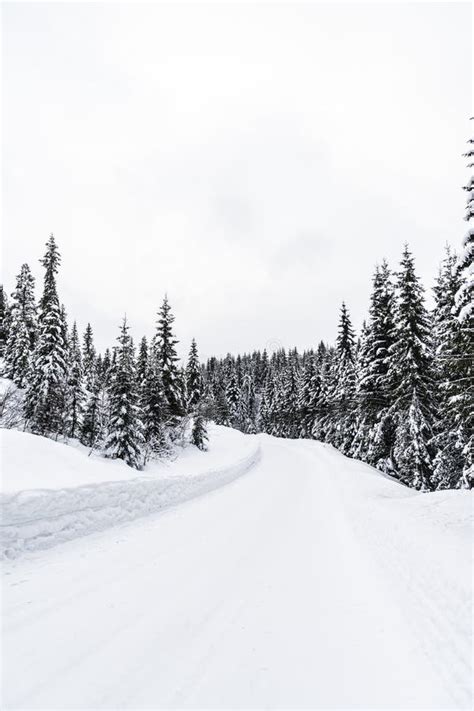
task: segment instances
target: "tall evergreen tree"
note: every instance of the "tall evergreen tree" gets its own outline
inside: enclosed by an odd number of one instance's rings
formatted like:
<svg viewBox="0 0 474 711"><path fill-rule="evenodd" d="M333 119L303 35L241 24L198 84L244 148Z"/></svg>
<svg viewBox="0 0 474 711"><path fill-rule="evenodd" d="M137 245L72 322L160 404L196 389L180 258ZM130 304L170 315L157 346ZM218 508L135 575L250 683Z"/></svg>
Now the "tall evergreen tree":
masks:
<svg viewBox="0 0 474 711"><path fill-rule="evenodd" d="M321 383L319 369L317 365L315 356L311 355L307 360L304 366L300 381L298 409L299 409L299 436L303 438L312 438L312 433L317 414L317 408L321 391Z"/></svg>
<svg viewBox="0 0 474 711"><path fill-rule="evenodd" d="M299 404L299 395L300 373L297 350L289 351L287 365L283 373L281 395L285 406L281 408L282 416L282 427L280 431L280 435L288 438L298 438L300 431L299 415L300 411Z"/></svg>
<svg viewBox="0 0 474 711"><path fill-rule="evenodd" d="M35 346L37 333L37 319L34 289L35 282L28 265L24 263L16 280L16 288L12 295L12 300L10 312L10 323L9 334L5 350L6 374L20 387L24 386L29 365L31 353Z"/></svg>
<svg viewBox="0 0 474 711"><path fill-rule="evenodd" d="M356 404L355 335L346 305L342 303L336 346L335 375L334 389L331 394L332 406L332 417L333 421L331 439L331 444L341 449L345 454L349 454L353 439L355 435L357 409Z"/></svg>
<svg viewBox="0 0 474 711"><path fill-rule="evenodd" d="M64 327L56 284L56 276L60 262L60 255L52 234L47 243L46 253L41 262L45 268L44 288L40 303L38 340L32 356L32 361L29 373L25 403L25 416L32 431L41 434L57 434L62 430L65 399L67 360L67 345L64 340Z"/></svg>
<svg viewBox="0 0 474 711"><path fill-rule="evenodd" d="M98 373L97 360L93 368L93 372L89 380L89 389L86 393L84 409L80 432L80 440L84 445L92 448L96 448L103 444L107 429L108 415L108 403L107 390L111 381L110 373Z"/></svg>
<svg viewBox="0 0 474 711"><path fill-rule="evenodd" d="M135 360L132 343L126 319L124 318L118 339L117 358L116 369L110 387L110 418L108 426L108 434L105 446L107 455L112 458L122 459L130 466L137 469L142 467L143 426L140 416L136 378Z"/></svg>
<svg viewBox="0 0 474 711"><path fill-rule="evenodd" d="M242 431L248 434L252 434L256 433L257 408L257 404L253 379L251 373L247 372L243 377L241 392L240 415Z"/></svg>
<svg viewBox="0 0 474 711"><path fill-rule="evenodd" d="M183 413L183 401L177 363L179 359L176 352L176 346L178 342L174 336L172 326L174 319L166 295L160 309L157 327L156 340L157 351L161 370L164 392L168 405L169 414L176 424Z"/></svg>
<svg viewBox="0 0 474 711"><path fill-rule="evenodd" d="M357 388L358 430L354 444L354 456L361 458L373 465L379 464L383 469L387 464L394 441L394 428L389 411L392 398L389 380L387 376L389 364L389 352L394 342L395 327L394 322L395 299L390 270L385 259L380 267L377 267L374 276L369 312L369 321L361 340L361 349L358 355L358 384Z"/></svg>
<svg viewBox="0 0 474 711"><path fill-rule="evenodd" d="M432 487L431 479L432 463L429 443L433 433L434 412L435 408L434 399L433 361L428 316L424 303L423 289L415 272L414 260L407 246L405 246L398 275L394 342L389 351L389 368L388 377L395 400L391 407L391 414L396 424L395 441L393 451L393 457L398 475L404 482L417 489L428 490Z"/></svg>
<svg viewBox="0 0 474 711"><path fill-rule="evenodd" d="M143 336L140 342L138 351L137 364L137 381L140 388L145 380L148 362L148 345L147 340L145 336Z"/></svg>
<svg viewBox="0 0 474 711"><path fill-rule="evenodd" d="M465 366L464 362L465 354L462 333L462 326L456 317L455 296L459 288L460 276L457 266L457 256L447 248L434 289L435 307L433 314L435 350L435 371L437 391L437 414L435 422L433 443L436 453L432 478L432 486L439 489L454 488L463 484L464 452L467 441L467 432L462 414L468 411L469 405L465 399L466 391L458 386L466 384L463 377L459 383L459 376Z"/></svg>
<svg viewBox="0 0 474 711"><path fill-rule="evenodd" d="M83 382L83 372L82 357L78 333L76 324L74 321L69 342L69 362L67 382L66 407L66 421L65 432L68 437L75 438L79 436L83 418L85 402L86 397Z"/></svg>
<svg viewBox="0 0 474 711"><path fill-rule="evenodd" d="M149 348L145 374L140 390L140 398L147 458L152 454L157 454L165 450L168 445L167 439L166 424L169 414L169 405L164 392L160 360L156 349L153 345Z"/></svg>
<svg viewBox="0 0 474 711"><path fill-rule="evenodd" d="M241 427L240 406L241 394L238 382L238 378L236 365L229 357L226 369L227 373L226 388L225 393L228 412L228 423L233 427L240 429Z"/></svg>
<svg viewBox="0 0 474 711"><path fill-rule="evenodd" d="M194 419L191 436L191 442L199 449L203 451L207 450L207 445L208 437L204 419L202 415L199 412Z"/></svg>
<svg viewBox="0 0 474 711"><path fill-rule="evenodd" d="M96 350L94 344L93 331L90 323L88 323L85 330L83 338L82 356L85 382L84 383L88 392L92 392L94 385L94 379L96 375L95 363L96 359Z"/></svg>
<svg viewBox="0 0 474 711"><path fill-rule="evenodd" d="M202 397L202 378L196 342L194 338L192 340L186 371L187 407L190 412L194 412L196 409Z"/></svg>
<svg viewBox="0 0 474 711"><path fill-rule="evenodd" d="M5 349L9 334L10 310L6 293L2 284L0 286L0 359L4 356Z"/></svg>

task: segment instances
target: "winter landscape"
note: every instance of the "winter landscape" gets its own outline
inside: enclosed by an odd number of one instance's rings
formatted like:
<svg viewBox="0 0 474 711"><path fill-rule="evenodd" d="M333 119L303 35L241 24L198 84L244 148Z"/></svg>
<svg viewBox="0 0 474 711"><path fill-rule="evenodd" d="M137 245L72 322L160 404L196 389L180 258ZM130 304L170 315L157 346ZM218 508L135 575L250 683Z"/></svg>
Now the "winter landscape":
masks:
<svg viewBox="0 0 474 711"><path fill-rule="evenodd" d="M472 709L472 555L473 425L474 141L465 99L470 92L468 3L361 5L306 3L11 4L2 8L4 115L3 285L0 292L1 590L1 708L9 709ZM359 104L349 129L343 125L355 98ZM441 72L440 43L451 48Z"/></svg>

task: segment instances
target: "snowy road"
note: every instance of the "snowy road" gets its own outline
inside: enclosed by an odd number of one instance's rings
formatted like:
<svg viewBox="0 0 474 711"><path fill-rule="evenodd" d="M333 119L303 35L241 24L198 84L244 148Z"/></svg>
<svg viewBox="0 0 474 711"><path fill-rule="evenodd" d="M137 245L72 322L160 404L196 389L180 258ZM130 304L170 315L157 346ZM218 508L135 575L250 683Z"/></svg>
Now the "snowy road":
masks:
<svg viewBox="0 0 474 711"><path fill-rule="evenodd" d="M251 471L229 485L173 509L4 564L3 585L3 708L88 708L349 708L470 708L470 615L472 603L469 526L471 502L467 491L420 496L318 443L284 441L262 436L262 459Z"/></svg>

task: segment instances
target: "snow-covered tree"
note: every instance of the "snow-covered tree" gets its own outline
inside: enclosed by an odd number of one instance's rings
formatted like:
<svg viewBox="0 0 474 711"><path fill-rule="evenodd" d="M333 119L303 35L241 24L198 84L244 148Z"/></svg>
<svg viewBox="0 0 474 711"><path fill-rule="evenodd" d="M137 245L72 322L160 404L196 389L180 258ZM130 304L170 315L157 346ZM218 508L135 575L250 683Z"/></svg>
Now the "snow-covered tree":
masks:
<svg viewBox="0 0 474 711"><path fill-rule="evenodd" d="M116 367L110 387L110 414L107 439L105 445L107 456L124 460L130 466L140 470L143 464L142 448L144 439L143 434L143 426L141 421L136 379L135 361L132 342L129 332L129 327L124 317L118 340Z"/></svg>
<svg viewBox="0 0 474 711"><path fill-rule="evenodd" d="M145 336L143 336L140 342L138 350L137 363L137 382L139 387L141 387L145 379L148 362L148 345L147 340Z"/></svg>
<svg viewBox="0 0 474 711"><path fill-rule="evenodd" d="M73 438L79 437L82 424L86 397L83 382L83 370L82 357L77 326L74 321L69 342L69 350L65 417L66 415L65 430L66 436Z"/></svg>
<svg viewBox="0 0 474 711"><path fill-rule="evenodd" d="M254 383L251 373L247 371L243 378L241 392L240 415L241 425L242 431L248 434L252 434L256 433L257 406Z"/></svg>
<svg viewBox="0 0 474 711"><path fill-rule="evenodd" d="M30 357L35 345L37 332L37 320L34 290L34 278L27 264L23 264L16 281L16 288L12 295L10 314L9 334L5 350L5 370L7 377L11 378L18 387L23 388L25 384L30 362Z"/></svg>
<svg viewBox="0 0 474 711"><path fill-rule="evenodd" d="M105 375L98 373L96 361L89 384L90 390L86 393L86 397L80 433L80 439L83 444L93 449L99 448L103 445L107 430L108 412L108 397L106 388L108 387L109 381L105 381Z"/></svg>
<svg viewBox="0 0 474 711"><path fill-rule="evenodd" d="M317 416L317 410L321 393L321 379L318 365L314 354L310 354L305 364L301 375L300 382L298 407L299 411L299 436L303 438L312 438L313 427Z"/></svg>
<svg viewBox="0 0 474 711"><path fill-rule="evenodd" d="M386 465L393 443L393 424L390 418L389 409L392 399L389 380L387 376L390 350L394 342L394 321L395 299L390 270L385 259L380 267L375 269L369 312L369 320L361 337L361 343L358 355L357 370L358 376L357 395L358 420L356 437L353 446L353 456L364 459L375 466L378 462L382 468Z"/></svg>
<svg viewBox="0 0 474 711"><path fill-rule="evenodd" d="M414 259L407 246L405 246L397 281L397 301L395 315L395 325L394 342L389 351L389 363L388 380L394 401L390 408L390 413L396 424L393 458L399 477L406 483L418 489L427 490L431 488L431 454L429 448L435 412L432 346L430 332L430 324L425 306L423 289L415 272ZM405 453L409 442L411 452L417 455L408 460Z"/></svg>
<svg viewBox="0 0 474 711"><path fill-rule="evenodd" d="M161 363L156 349L153 345L149 349L145 374L140 390L140 401L144 430L145 448L147 457L158 454L166 450L168 446L166 425L169 415L169 405L165 396L161 370Z"/></svg>
<svg viewBox="0 0 474 711"><path fill-rule="evenodd" d="M342 303L336 346L335 365L335 377L334 386L331 396L332 415L331 444L341 449L345 454L349 454L356 428L356 406L355 335L346 305Z"/></svg>
<svg viewBox="0 0 474 711"><path fill-rule="evenodd" d="M158 320L156 338L156 342L157 352L161 369L162 378L165 397L168 403L169 415L177 423L184 413L182 392L177 363L179 359L176 352L176 346L178 342L174 336L172 326L174 319L166 295L158 315Z"/></svg>
<svg viewBox="0 0 474 711"><path fill-rule="evenodd" d="M187 408L190 412L194 412L201 399L202 393L202 378L196 342L194 338L193 339L191 345L186 371Z"/></svg>
<svg viewBox="0 0 474 711"><path fill-rule="evenodd" d="M199 449L203 451L207 450L207 445L208 437L204 419L201 414L197 414L194 419L193 424L191 436L191 442Z"/></svg>
<svg viewBox="0 0 474 711"><path fill-rule="evenodd" d="M94 344L93 331L90 323L88 323L85 330L83 338L82 356L85 382L84 383L85 387L88 392L92 392L94 384L94 380L96 373L95 365L96 357L96 350Z"/></svg>
<svg viewBox="0 0 474 711"><path fill-rule="evenodd" d="M10 312L7 295L2 284L0 286L0 359L4 356L5 349L9 334Z"/></svg>
<svg viewBox="0 0 474 711"><path fill-rule="evenodd" d="M228 357L227 362L226 387L225 394L228 413L228 423L234 427L240 429L241 425L240 412L240 406L241 394L238 379L237 371L235 363Z"/></svg>
<svg viewBox="0 0 474 711"><path fill-rule="evenodd" d="M67 344L64 340L64 324L57 292L56 277L60 262L60 256L53 234L47 242L47 251L41 262L45 268L44 287L39 307L38 332L38 339L32 356L28 379L25 401L25 416L32 431L41 434L57 434L63 430L67 366Z"/></svg>

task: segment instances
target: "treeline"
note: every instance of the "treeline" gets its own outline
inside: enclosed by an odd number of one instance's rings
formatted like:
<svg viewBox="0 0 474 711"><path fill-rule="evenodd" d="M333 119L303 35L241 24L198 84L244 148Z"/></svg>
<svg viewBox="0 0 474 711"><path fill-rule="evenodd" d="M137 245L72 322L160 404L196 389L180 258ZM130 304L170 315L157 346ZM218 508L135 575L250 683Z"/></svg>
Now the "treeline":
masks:
<svg viewBox="0 0 474 711"><path fill-rule="evenodd" d="M0 355L3 359L2 374L13 381L19 390L7 392L3 397L0 422L4 426L20 426L33 433L54 438L77 439L86 446L103 452L106 456L122 459L139 470L149 458L168 454L176 444L188 439L201 449L206 449L207 435L204 420L199 410L202 387L202 378L196 343L192 341L187 368L179 367L173 328L174 319L166 296L159 311L155 335L149 344L144 336L136 350L125 318L122 323L116 346L103 354L97 353L89 323L81 340L75 323L69 328L65 309L59 300L56 278L61 259L55 240L51 234L42 263L45 269L43 293L37 305L34 291L35 281L27 264L22 265L10 303L2 287L0 294Z"/></svg>
<svg viewBox="0 0 474 711"><path fill-rule="evenodd" d="M269 357L265 351L241 356L209 359L205 367L203 401L207 417L249 433L262 432L289 438L313 438L333 445L346 455L366 462L398 478L406 484L419 490L430 490L471 487L474 483L473 462L474 349L473 345L474 229L470 228L464 237L462 253L459 258L447 248L434 288L435 306L431 313L426 308L423 291L409 247L405 247L398 270L393 272L385 261L375 269L368 316L357 339L346 306L342 305L336 343L329 346L321 342L318 347L304 352L279 350ZM473 176L464 188L467 193L466 219L469 223L474 217L474 180ZM474 142L471 138L468 151L469 167L474 165Z"/></svg>
<svg viewBox="0 0 474 711"><path fill-rule="evenodd" d="M398 272L392 273L385 261L375 271L368 318L356 339L347 307L342 305L336 342L333 347L321 342L316 349L303 352L279 350L269 357L266 351L241 356L207 360L204 376L204 400L207 417L249 433L263 432L285 438L312 438L331 444L348 456L360 459L397 477L406 484L420 490L472 487L472 421L473 389L472 354L472 321L465 304L455 300L465 288L463 271L455 255L447 249L434 289L435 307L431 314L426 310L422 287L416 274L413 257L406 246ZM458 318L463 308L464 319Z"/></svg>

